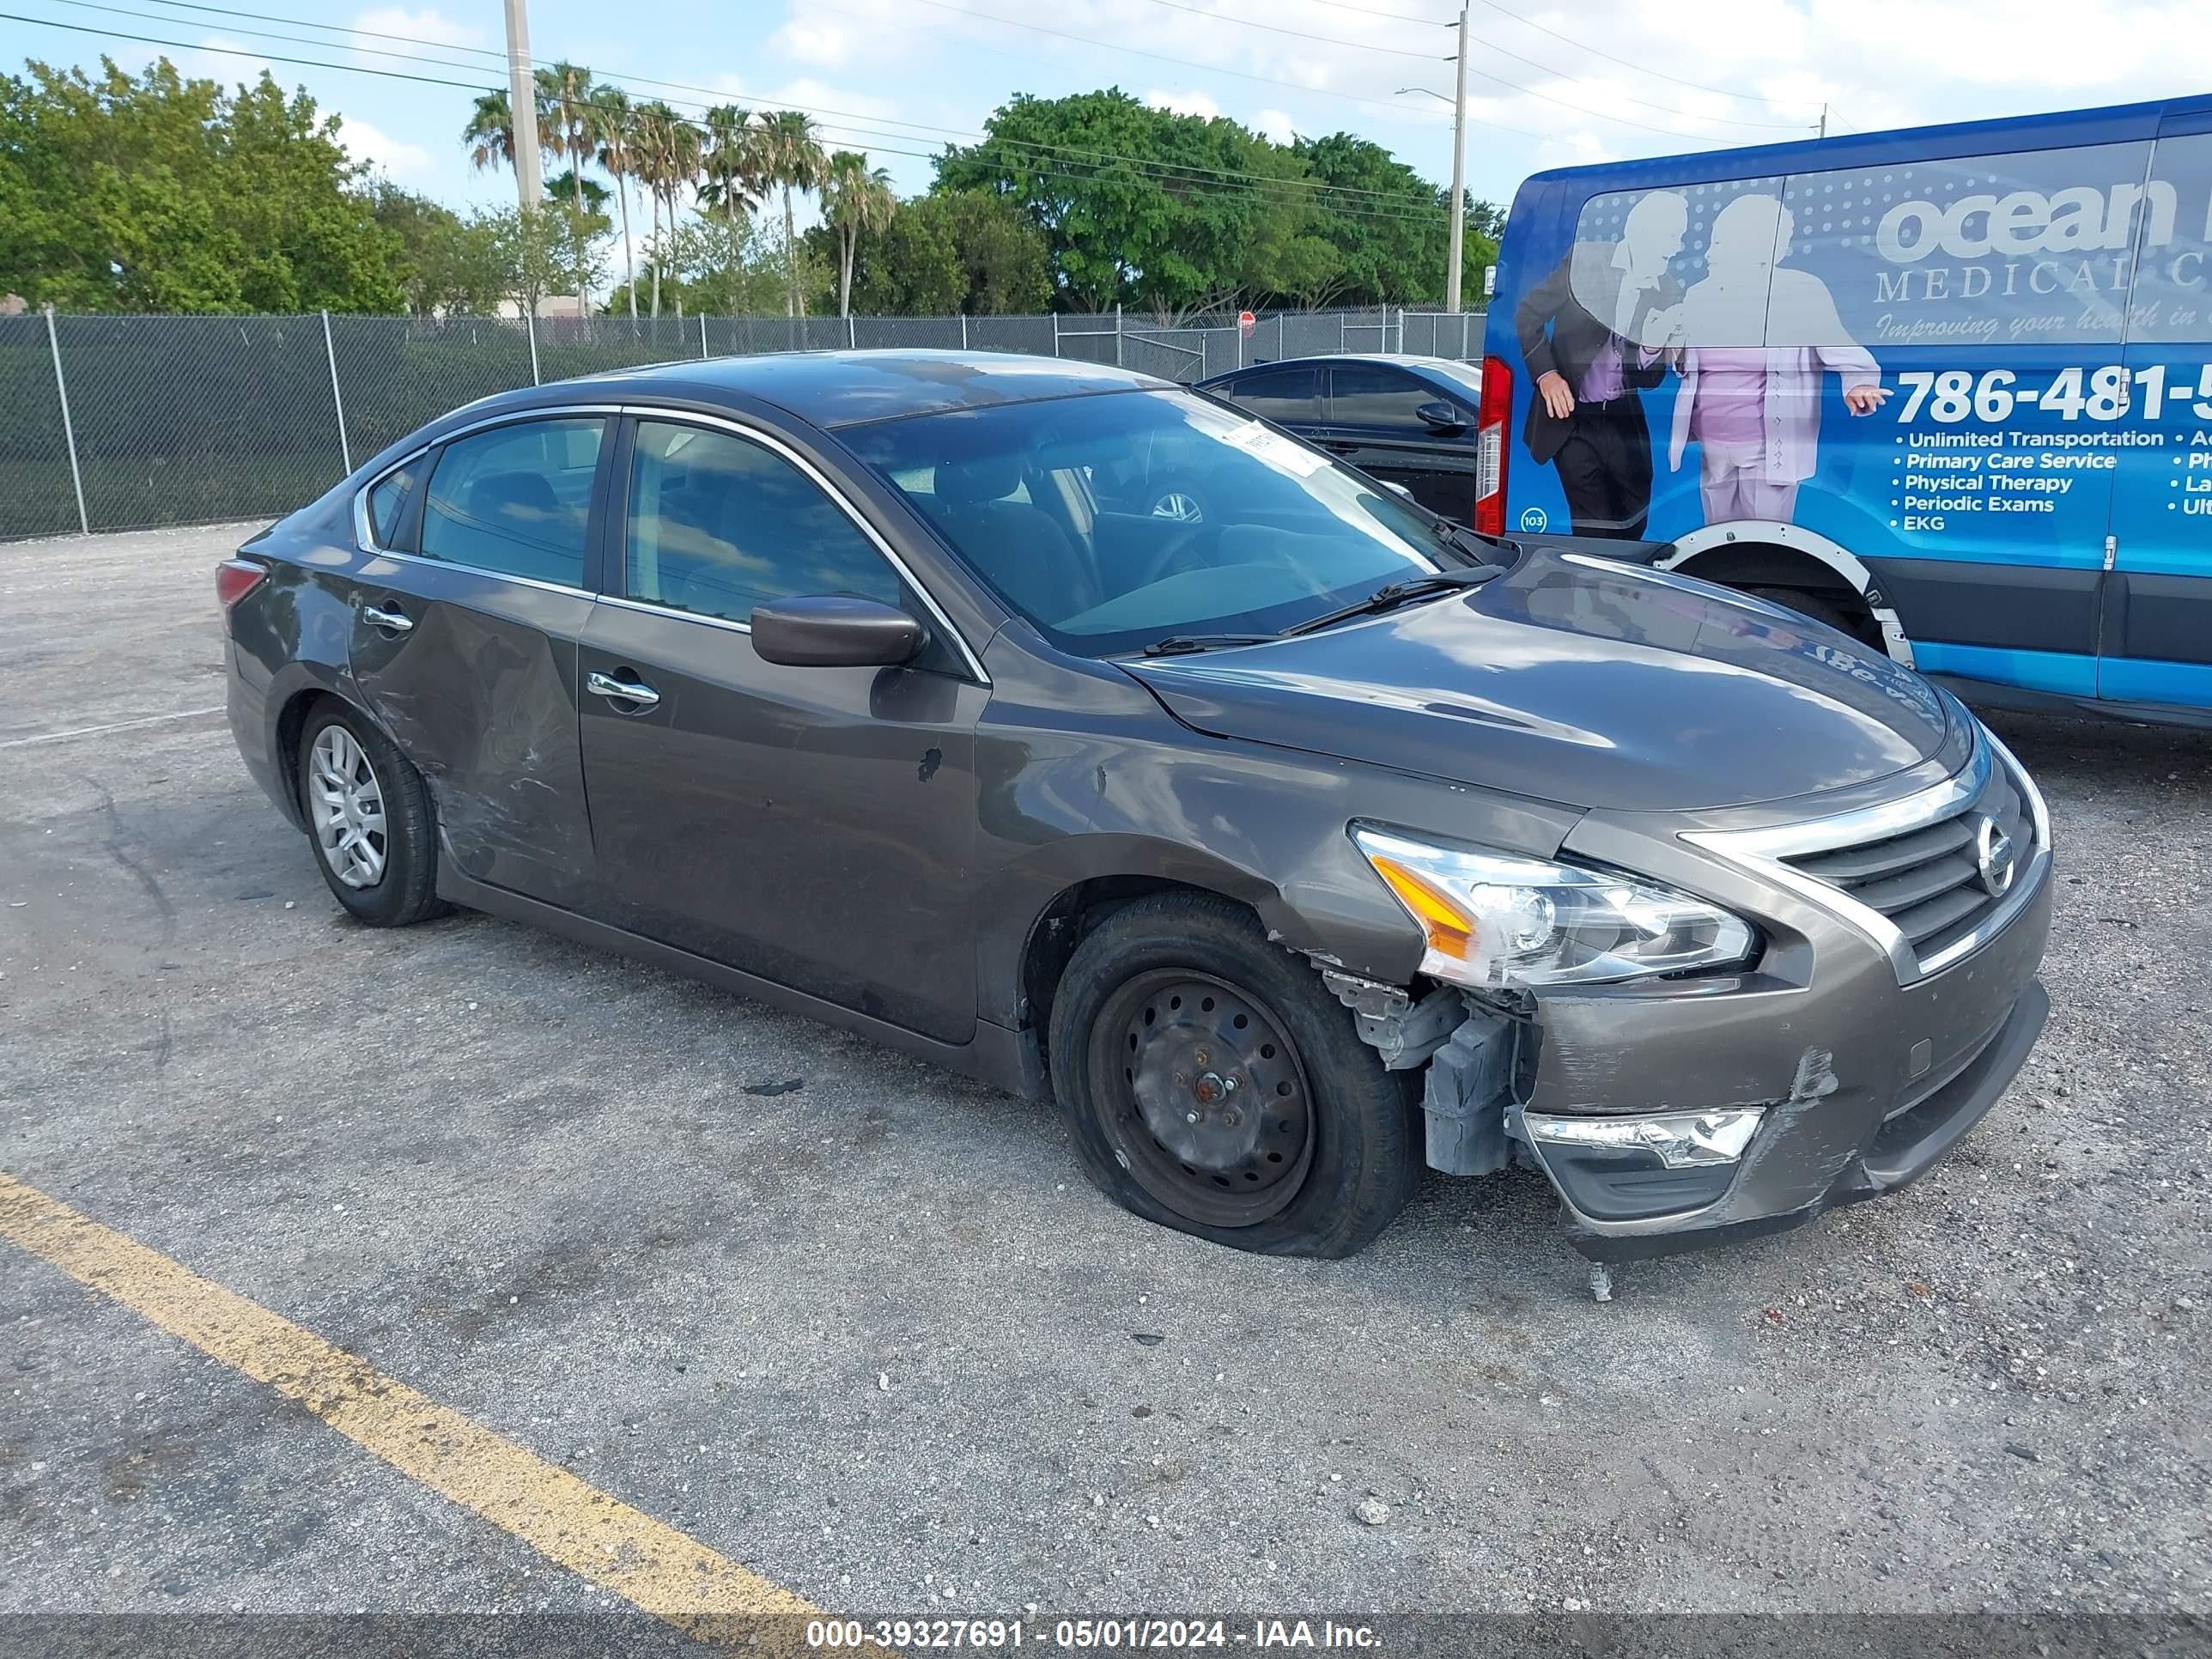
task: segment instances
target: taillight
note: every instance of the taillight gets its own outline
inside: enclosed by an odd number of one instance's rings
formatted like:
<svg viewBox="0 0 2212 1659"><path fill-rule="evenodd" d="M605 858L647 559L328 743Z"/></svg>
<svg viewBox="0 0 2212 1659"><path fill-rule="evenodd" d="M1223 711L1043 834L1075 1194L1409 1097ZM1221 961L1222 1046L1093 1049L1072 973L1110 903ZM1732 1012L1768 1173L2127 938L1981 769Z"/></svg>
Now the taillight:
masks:
<svg viewBox="0 0 2212 1659"><path fill-rule="evenodd" d="M268 574L267 567L243 558L231 558L220 562L216 571L216 587L219 602L226 611L234 606Z"/></svg>
<svg viewBox="0 0 2212 1659"><path fill-rule="evenodd" d="M1492 356L1483 359L1478 419L1476 467L1476 496L1472 526L1480 534L1503 535L1505 528L1505 495L1507 462L1507 433L1512 404L1513 377L1504 361Z"/></svg>

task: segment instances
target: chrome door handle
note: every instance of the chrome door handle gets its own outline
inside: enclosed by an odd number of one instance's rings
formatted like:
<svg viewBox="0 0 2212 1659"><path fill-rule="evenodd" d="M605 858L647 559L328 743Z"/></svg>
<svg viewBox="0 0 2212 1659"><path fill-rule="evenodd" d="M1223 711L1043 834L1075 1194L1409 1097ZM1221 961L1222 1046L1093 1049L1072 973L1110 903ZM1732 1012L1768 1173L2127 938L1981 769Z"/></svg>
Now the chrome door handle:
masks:
<svg viewBox="0 0 2212 1659"><path fill-rule="evenodd" d="M587 677L587 687L592 693L609 699L632 702L641 708L653 708L659 700L659 693L641 682L623 680L597 671L592 671Z"/></svg>
<svg viewBox="0 0 2212 1659"><path fill-rule="evenodd" d="M404 612L395 609L387 609L373 605L364 605L362 613L363 619L373 626L403 634L410 630L415 624Z"/></svg>

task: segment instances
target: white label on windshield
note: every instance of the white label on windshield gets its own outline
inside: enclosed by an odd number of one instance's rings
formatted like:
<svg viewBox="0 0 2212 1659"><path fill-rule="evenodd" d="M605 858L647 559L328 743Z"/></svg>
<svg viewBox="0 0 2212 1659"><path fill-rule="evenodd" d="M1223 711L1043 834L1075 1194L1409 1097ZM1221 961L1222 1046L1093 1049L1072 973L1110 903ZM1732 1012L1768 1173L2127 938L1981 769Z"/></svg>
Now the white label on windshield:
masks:
<svg viewBox="0 0 2212 1659"><path fill-rule="evenodd" d="M1301 446L1256 421L1238 423L1224 434L1225 441L1245 448L1266 464L1300 477L1310 477L1328 467L1328 459Z"/></svg>

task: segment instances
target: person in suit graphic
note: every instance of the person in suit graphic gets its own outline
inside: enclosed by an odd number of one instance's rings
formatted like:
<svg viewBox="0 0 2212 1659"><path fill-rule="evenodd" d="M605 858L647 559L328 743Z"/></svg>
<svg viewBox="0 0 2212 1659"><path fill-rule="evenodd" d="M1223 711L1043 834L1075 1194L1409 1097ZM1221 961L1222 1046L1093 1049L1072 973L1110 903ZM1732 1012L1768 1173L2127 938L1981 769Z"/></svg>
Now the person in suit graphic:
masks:
<svg viewBox="0 0 2212 1659"><path fill-rule="evenodd" d="M1532 459L1556 469L1577 535L1641 539L1650 507L1653 461L1650 433L1638 392L1661 384L1668 371L1665 356L1680 330L1682 286L1668 267L1685 243L1688 204L1679 193L1648 192L1629 210L1619 242L1577 242L1556 270L1527 293L1516 313L1516 332L1534 389L1522 436Z"/></svg>

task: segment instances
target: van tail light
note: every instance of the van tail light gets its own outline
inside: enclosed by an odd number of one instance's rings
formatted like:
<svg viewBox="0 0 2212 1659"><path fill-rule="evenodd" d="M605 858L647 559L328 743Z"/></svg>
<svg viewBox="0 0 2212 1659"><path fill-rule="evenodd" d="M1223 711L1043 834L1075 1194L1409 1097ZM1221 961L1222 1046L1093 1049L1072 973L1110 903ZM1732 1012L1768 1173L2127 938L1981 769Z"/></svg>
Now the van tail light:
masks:
<svg viewBox="0 0 2212 1659"><path fill-rule="evenodd" d="M231 609L268 574L267 566L240 557L222 561L216 568L216 586L217 599L225 611Z"/></svg>
<svg viewBox="0 0 2212 1659"><path fill-rule="evenodd" d="M1472 526L1480 533L1496 536L1504 533L1507 460L1507 432L1512 404L1513 376L1504 360L1487 356L1482 362L1476 451L1476 495Z"/></svg>

